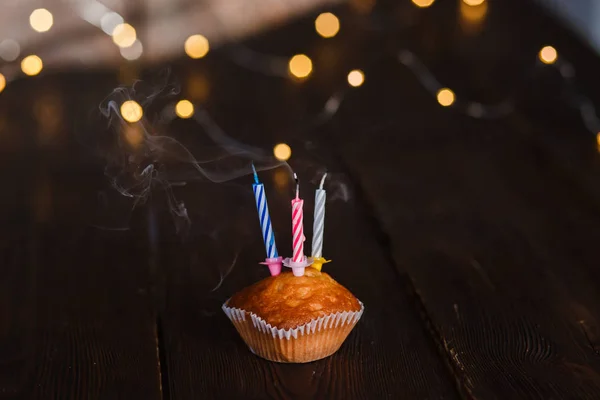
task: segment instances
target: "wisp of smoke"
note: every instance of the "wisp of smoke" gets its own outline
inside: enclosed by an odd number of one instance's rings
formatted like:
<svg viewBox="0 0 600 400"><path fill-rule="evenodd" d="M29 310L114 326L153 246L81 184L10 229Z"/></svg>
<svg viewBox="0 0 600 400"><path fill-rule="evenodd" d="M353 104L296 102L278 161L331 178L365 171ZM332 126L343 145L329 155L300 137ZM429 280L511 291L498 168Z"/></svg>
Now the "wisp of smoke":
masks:
<svg viewBox="0 0 600 400"><path fill-rule="evenodd" d="M225 134L211 118L207 111L196 105L194 118L198 125L198 142L185 145L171 135L166 134L166 126L174 116L174 112L167 112L164 102L179 92L176 86L165 83L147 86L137 81L131 88L121 87L114 90L100 105L100 113L108 121L109 133L93 147L99 149L106 165L104 173L113 189L130 202L130 211L138 205L146 202L157 189L164 192L178 232L187 230L191 223L185 203L176 197L173 188L194 181L220 183L227 182L252 173L252 162L259 171L283 166L289 168L288 164L278 160L265 150L242 143ZM143 107L144 115L137 123L125 122L119 109L126 100L134 100ZM124 221L118 226L98 226L114 229L128 229L128 221ZM155 120L151 121L153 110L157 110Z"/></svg>

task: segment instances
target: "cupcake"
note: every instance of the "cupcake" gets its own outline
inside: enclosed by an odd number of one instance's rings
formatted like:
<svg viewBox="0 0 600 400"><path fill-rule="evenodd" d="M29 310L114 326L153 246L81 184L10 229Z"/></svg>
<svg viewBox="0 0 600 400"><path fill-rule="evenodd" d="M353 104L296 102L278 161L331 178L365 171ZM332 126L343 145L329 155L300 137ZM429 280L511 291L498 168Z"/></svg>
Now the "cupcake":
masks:
<svg viewBox="0 0 600 400"><path fill-rule="evenodd" d="M327 274L307 267L304 276L294 276L290 271L266 278L242 290L225 302L222 308L252 352L261 357L272 361L288 363L304 363L324 358L336 352L360 318L364 310L363 304L346 289Z"/></svg>

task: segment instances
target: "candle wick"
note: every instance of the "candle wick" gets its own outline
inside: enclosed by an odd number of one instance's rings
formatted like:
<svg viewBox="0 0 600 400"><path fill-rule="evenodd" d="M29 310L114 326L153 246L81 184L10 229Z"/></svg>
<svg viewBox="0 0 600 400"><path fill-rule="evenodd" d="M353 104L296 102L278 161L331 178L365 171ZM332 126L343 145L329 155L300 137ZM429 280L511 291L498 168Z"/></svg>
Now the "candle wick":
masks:
<svg viewBox="0 0 600 400"><path fill-rule="evenodd" d="M322 178L322 180L321 180L319 189L321 189L322 191L324 184L325 180L327 176L327 173L325 173Z"/></svg>
<svg viewBox="0 0 600 400"><path fill-rule="evenodd" d="M296 199L299 199L299 180L296 173L294 173L294 179L296 183Z"/></svg>
<svg viewBox="0 0 600 400"><path fill-rule="evenodd" d="M259 182L259 181L258 177L257 172L253 163L251 163L252 168L254 176L255 183L258 184Z"/></svg>

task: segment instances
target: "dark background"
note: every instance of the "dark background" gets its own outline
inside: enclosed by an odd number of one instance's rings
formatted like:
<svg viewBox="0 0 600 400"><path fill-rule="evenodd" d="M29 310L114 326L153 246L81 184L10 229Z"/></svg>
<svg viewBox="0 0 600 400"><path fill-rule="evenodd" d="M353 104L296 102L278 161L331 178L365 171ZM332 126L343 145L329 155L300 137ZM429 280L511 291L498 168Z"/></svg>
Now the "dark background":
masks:
<svg viewBox="0 0 600 400"><path fill-rule="evenodd" d="M49 62L39 76L23 77L13 63L1 64L9 82L0 95L0 207L0 399L260 399L264 398L423 399L597 398L600 392L598 263L600 172L595 111L600 63L584 27L577 33L535 2L486 0L485 11L466 8L461 2L437 0L430 8L417 8L410 2L348 3L325 9L317 8L234 41L222 41L203 59L191 60L182 53L162 61L107 62L86 66ZM334 260L323 268L366 304L365 314L338 353L326 359L303 365L276 364L252 356L219 307L235 292L269 274L259 263L264 256L251 188L249 161L261 166L280 253L290 253L290 208L293 186L289 168L271 157L274 144L287 142L293 151L288 165L300 175L305 205L307 238L311 238L313 189L324 170L330 173L323 256ZM144 106L144 119L135 125L102 115L110 99L119 104L130 97ZM334 11L343 29L328 41L314 33L314 18L322 11ZM287 59L298 52L311 56L314 72L301 82L286 76ZM185 97L197 106L194 118L183 120L173 116L173 104ZM541 64L537 54L546 44L556 47L559 57L554 65ZM444 86L452 89L457 99L451 107L439 106L435 93ZM345 75L357 67L365 72L364 85L350 88ZM194 158L161 138L175 138L188 148ZM410 69L397 58L408 50L413 55ZM133 8L132 20L143 24L144 14ZM112 178L133 197L122 196L111 182ZM215 173L226 174L227 182L210 182ZM148 180L142 173L150 164L156 173Z"/></svg>

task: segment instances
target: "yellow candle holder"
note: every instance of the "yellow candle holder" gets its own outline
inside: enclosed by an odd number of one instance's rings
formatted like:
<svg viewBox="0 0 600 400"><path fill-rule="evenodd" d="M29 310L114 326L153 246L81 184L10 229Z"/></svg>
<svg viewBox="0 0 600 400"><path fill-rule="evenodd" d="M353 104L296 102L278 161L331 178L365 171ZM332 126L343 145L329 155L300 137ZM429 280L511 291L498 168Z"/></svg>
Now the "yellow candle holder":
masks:
<svg viewBox="0 0 600 400"><path fill-rule="evenodd" d="M323 264L331 262L331 260L326 260L326 259L322 257L317 257L319 258L313 258L313 263L309 266L319 271L321 271L322 267Z"/></svg>

